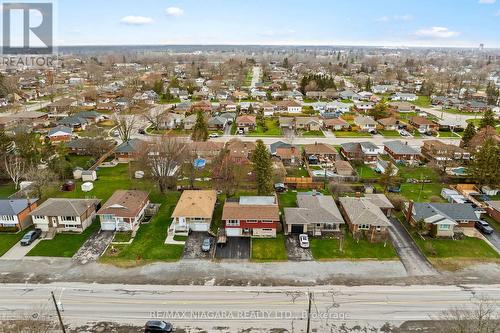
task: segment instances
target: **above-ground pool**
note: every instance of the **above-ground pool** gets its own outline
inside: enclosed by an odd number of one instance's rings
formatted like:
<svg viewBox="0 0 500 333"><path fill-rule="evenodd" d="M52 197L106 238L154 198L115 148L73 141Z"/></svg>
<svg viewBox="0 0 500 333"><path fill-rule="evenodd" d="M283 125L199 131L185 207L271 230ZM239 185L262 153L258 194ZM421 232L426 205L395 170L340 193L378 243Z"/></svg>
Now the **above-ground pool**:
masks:
<svg viewBox="0 0 500 333"><path fill-rule="evenodd" d="M196 159L195 158L194 163L195 168L201 169L205 167L206 163L206 160L204 159Z"/></svg>

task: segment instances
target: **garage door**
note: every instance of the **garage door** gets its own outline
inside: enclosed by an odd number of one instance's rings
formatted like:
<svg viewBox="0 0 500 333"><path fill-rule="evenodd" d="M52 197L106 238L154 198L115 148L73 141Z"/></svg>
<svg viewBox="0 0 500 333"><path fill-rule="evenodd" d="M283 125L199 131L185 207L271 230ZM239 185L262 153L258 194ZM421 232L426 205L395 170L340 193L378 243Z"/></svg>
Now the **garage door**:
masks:
<svg viewBox="0 0 500 333"><path fill-rule="evenodd" d="M208 231L208 224L206 223L192 223L190 226L191 230L197 232L204 232Z"/></svg>
<svg viewBox="0 0 500 333"><path fill-rule="evenodd" d="M240 236L240 230L242 229L236 228L226 228L226 234L229 238L230 237Z"/></svg>
<svg viewBox="0 0 500 333"><path fill-rule="evenodd" d="M303 225L292 225L291 232L291 233L295 234L299 234L303 233L304 228Z"/></svg>

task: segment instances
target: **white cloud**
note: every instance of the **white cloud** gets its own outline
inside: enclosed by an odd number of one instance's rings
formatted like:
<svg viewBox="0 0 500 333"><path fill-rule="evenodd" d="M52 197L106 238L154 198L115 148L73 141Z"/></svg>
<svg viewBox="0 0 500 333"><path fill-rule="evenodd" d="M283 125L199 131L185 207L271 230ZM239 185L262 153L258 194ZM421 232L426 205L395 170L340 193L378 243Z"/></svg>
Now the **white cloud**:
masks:
<svg viewBox="0 0 500 333"><path fill-rule="evenodd" d="M413 34L419 37L435 39L433 38L449 38L454 37L459 35L459 33L455 31L452 31L445 27L433 27L429 28L426 28L418 30Z"/></svg>
<svg viewBox="0 0 500 333"><path fill-rule="evenodd" d="M154 22L152 18L151 17L139 16L125 16L119 21L123 24L132 25L145 25L150 24Z"/></svg>
<svg viewBox="0 0 500 333"><path fill-rule="evenodd" d="M496 12L495 16L500 16L500 10Z"/></svg>
<svg viewBox="0 0 500 333"><path fill-rule="evenodd" d="M184 10L178 7L168 7L165 11L168 16L180 16L184 14Z"/></svg>
<svg viewBox="0 0 500 333"><path fill-rule="evenodd" d="M479 4L492 4L496 3L496 0L479 0Z"/></svg>
<svg viewBox="0 0 500 333"><path fill-rule="evenodd" d="M374 21L381 22L386 22L390 20L388 16L383 16L378 18Z"/></svg>

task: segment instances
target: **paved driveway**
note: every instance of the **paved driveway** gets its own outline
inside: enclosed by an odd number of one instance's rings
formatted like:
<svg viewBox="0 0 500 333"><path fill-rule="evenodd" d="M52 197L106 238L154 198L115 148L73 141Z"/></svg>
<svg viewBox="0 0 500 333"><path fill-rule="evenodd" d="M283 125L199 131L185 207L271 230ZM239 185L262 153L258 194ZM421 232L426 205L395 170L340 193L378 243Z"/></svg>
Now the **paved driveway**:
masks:
<svg viewBox="0 0 500 333"><path fill-rule="evenodd" d="M494 231L494 233L490 235L484 235L488 240L497 250L500 254L500 233L499 233L496 231Z"/></svg>
<svg viewBox="0 0 500 333"><path fill-rule="evenodd" d="M225 246L217 246L216 250L215 257L219 259L250 259L250 245L251 239L247 237L228 237Z"/></svg>
<svg viewBox="0 0 500 333"><path fill-rule="evenodd" d="M92 234L73 257L73 261L80 264L86 264L90 262L95 262L106 249L113 239L114 233L111 231L99 231Z"/></svg>
<svg viewBox="0 0 500 333"><path fill-rule="evenodd" d="M19 241L8 251L3 255L0 259L11 260L18 260L23 259L30 250L38 244L41 240L41 238L37 239L33 243L28 246L21 246Z"/></svg>
<svg viewBox="0 0 500 333"><path fill-rule="evenodd" d="M394 218L390 218L393 228L389 228L392 242L406 270L409 275L414 276L434 275L438 274L436 270L433 267L421 253L413 240L398 220Z"/></svg>
<svg viewBox="0 0 500 333"><path fill-rule="evenodd" d="M299 246L298 235L288 235L286 238L285 246L287 251L288 259L294 261L308 261L313 260L312 254L310 249L306 249L302 248Z"/></svg>
<svg viewBox="0 0 500 333"><path fill-rule="evenodd" d="M207 233L203 232L191 232L187 240L186 239L183 255L183 259L211 259L213 252L215 249L215 238ZM201 247L203 240L208 237L212 240L212 247L210 252L203 252Z"/></svg>

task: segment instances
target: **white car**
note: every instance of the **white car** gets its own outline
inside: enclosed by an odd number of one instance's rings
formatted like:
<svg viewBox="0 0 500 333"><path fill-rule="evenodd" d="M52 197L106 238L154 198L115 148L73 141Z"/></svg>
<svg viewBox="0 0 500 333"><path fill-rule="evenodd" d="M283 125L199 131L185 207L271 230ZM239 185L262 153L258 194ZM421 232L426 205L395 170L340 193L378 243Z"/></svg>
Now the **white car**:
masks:
<svg viewBox="0 0 500 333"><path fill-rule="evenodd" d="M218 138L219 136L219 134L215 133L211 133L210 135L209 133L209 138Z"/></svg>
<svg viewBox="0 0 500 333"><path fill-rule="evenodd" d="M309 243L308 235L304 234L300 234L299 237L299 246L302 248L309 248L310 244Z"/></svg>

